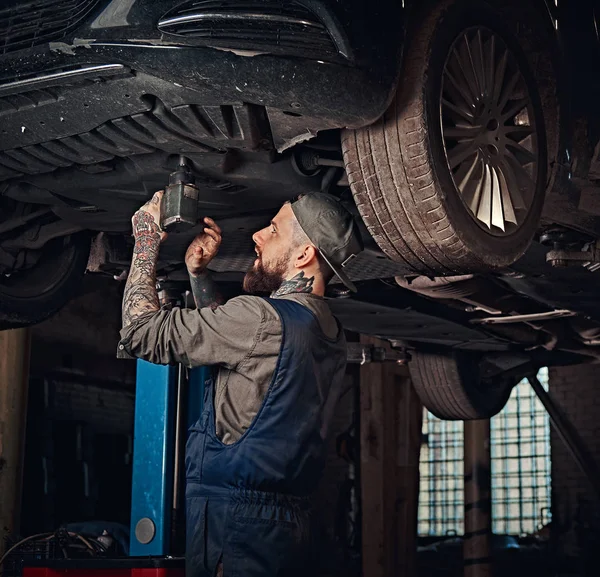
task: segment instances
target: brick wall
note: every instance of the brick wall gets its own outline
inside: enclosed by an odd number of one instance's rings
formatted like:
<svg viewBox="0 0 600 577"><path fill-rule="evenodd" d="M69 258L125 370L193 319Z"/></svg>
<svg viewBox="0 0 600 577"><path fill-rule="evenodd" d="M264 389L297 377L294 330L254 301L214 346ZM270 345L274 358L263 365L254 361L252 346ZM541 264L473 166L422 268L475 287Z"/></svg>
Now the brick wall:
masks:
<svg viewBox="0 0 600 577"><path fill-rule="evenodd" d="M120 291L122 286L108 278L86 275L79 294L56 315L32 328L29 399L22 512L22 529L25 534L54 530L61 523L99 518L128 524L130 507L131 452L134 404L135 361L117 359L115 355L119 336L120 318Z"/></svg>
<svg viewBox="0 0 600 577"><path fill-rule="evenodd" d="M586 481L561 439L552 431L551 435L553 510L553 533L558 539L560 549L566 553L584 561L588 553L594 556L597 552L597 544L600 537L600 510ZM551 368L549 374L549 389L552 396L560 406L581 437L592 459L600 467L600 367L596 365L581 365L573 367Z"/></svg>

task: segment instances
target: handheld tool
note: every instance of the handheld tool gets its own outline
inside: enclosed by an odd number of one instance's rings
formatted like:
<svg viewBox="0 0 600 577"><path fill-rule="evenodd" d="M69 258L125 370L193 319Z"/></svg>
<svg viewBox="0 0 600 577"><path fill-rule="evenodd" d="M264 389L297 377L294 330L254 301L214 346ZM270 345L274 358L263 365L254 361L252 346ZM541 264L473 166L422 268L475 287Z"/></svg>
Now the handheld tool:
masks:
<svg viewBox="0 0 600 577"><path fill-rule="evenodd" d="M179 166L170 174L169 183L165 189L161 205L161 220L160 225L162 229L168 232L182 232L188 230L196 225L199 219L198 212L198 204L199 190L195 183L195 179L184 156L179 156Z"/></svg>

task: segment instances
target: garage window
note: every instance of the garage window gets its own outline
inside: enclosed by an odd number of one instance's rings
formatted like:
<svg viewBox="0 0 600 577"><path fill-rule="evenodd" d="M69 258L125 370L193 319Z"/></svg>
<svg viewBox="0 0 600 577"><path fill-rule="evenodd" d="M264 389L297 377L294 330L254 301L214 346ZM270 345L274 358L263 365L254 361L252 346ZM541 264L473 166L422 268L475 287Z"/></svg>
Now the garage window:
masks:
<svg viewBox="0 0 600 577"><path fill-rule="evenodd" d="M527 381L522 381L513 389L510 399L502 412L491 420L492 488L492 507L493 529L494 533L518 535L533 533L550 521L550 429L548 416ZM419 534L429 536L463 534L463 422L441 421L425 410L423 428L423 442L420 461ZM537 375L544 387L548 388L548 369L542 369Z"/></svg>
<svg viewBox="0 0 600 577"><path fill-rule="evenodd" d="M425 410L423 424L423 433L420 460L419 521L418 530L420 535L441 535L462 534L464 525L463 520L463 421L443 421Z"/></svg>

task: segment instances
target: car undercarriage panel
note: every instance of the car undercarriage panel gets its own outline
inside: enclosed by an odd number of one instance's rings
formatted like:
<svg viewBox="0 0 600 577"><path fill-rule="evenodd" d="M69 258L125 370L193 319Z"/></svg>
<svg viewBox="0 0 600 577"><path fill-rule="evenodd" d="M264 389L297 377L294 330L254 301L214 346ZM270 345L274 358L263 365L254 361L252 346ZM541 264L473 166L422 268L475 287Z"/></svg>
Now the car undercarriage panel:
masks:
<svg viewBox="0 0 600 577"><path fill-rule="evenodd" d="M365 121L364 113L384 104L358 102L345 87L356 84L358 70L337 66L338 80L330 69L319 72L321 78L308 78L307 61L288 62L275 59L269 65L261 64L270 73L279 68L283 74L272 78L270 96L258 90L257 70L247 58L208 49L201 49L208 66L199 67L199 49L145 46L81 45L60 48L20 59L18 63L9 60L0 81L0 194L26 202L51 205L59 217L95 230L127 230L131 212L163 184L181 153L190 159L207 209L216 210L215 215L253 208L274 206L281 200L320 187L320 181L294 172L288 160L274 151L314 136L320 130ZM309 114L322 115L312 118L301 104L299 88L312 84ZM280 78L292 67L299 78L289 85ZM326 103L337 100L336 113ZM226 69L228 77L218 78Z"/></svg>
<svg viewBox="0 0 600 577"><path fill-rule="evenodd" d="M338 299L330 301L331 308L334 313L348 330L373 334L385 339L404 340L408 342L449 347L472 350L505 351L510 349L510 344L476 330L440 317L413 310L409 307L402 307L399 302L397 307L384 306L368 302Z"/></svg>

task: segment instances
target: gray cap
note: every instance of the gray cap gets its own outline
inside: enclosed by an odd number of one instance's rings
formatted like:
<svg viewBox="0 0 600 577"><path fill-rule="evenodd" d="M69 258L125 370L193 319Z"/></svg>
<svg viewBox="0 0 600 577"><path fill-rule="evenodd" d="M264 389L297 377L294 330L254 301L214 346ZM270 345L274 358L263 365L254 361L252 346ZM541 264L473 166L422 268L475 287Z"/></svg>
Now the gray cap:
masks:
<svg viewBox="0 0 600 577"><path fill-rule="evenodd" d="M329 194L314 192L302 196L297 200L291 203L292 210L300 226L323 258L347 288L354 292L358 291L355 286L345 273L343 269L364 247L357 225L351 213L339 202L337 198Z"/></svg>

